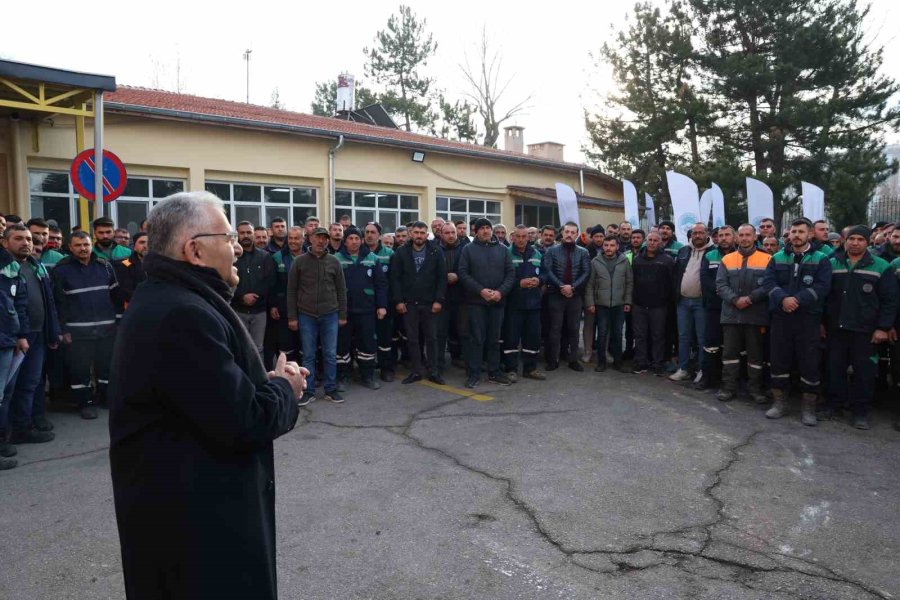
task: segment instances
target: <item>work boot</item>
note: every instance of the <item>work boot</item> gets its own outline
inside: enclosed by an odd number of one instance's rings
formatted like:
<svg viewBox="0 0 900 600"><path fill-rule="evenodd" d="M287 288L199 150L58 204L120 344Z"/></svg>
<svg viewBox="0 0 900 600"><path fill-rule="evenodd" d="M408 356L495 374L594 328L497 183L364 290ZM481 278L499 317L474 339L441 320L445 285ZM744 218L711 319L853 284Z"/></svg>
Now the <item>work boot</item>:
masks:
<svg viewBox="0 0 900 600"><path fill-rule="evenodd" d="M779 389L773 389L774 402L771 408L769 408L765 414L766 417L772 419L777 419L782 417L785 412L785 402L784 391Z"/></svg>
<svg viewBox="0 0 900 600"><path fill-rule="evenodd" d="M54 426L45 416L41 415L33 417L33 422L34 428L40 431L45 432L53 430Z"/></svg>
<svg viewBox="0 0 900 600"><path fill-rule="evenodd" d="M368 375L364 377L362 381L362 385L367 388L374 391L380 389L381 387L380 383L377 382L374 377L374 373Z"/></svg>
<svg viewBox="0 0 900 600"><path fill-rule="evenodd" d="M36 444L50 442L55 438L55 434L52 432L44 432L33 429L27 429L23 430L14 430L10 436L10 444L27 444L31 443Z"/></svg>
<svg viewBox="0 0 900 600"><path fill-rule="evenodd" d="M349 381L347 377L341 377L337 379L336 388L338 392L346 392L349 385Z"/></svg>
<svg viewBox="0 0 900 600"><path fill-rule="evenodd" d="M817 397L815 393L804 393L802 396L802 415L801 420L804 425L809 426L816 426L818 421L815 410Z"/></svg>
<svg viewBox="0 0 900 600"><path fill-rule="evenodd" d="M734 398L735 394L732 392L725 389L720 389L716 395L716 399L722 402L726 402L730 401Z"/></svg>
<svg viewBox="0 0 900 600"><path fill-rule="evenodd" d="M80 415L82 419L89 420L98 419L98 412L96 406L92 405L86 405L80 409Z"/></svg>
<svg viewBox="0 0 900 600"><path fill-rule="evenodd" d="M395 377L394 371L382 369L380 374L382 381L390 383L394 381Z"/></svg>

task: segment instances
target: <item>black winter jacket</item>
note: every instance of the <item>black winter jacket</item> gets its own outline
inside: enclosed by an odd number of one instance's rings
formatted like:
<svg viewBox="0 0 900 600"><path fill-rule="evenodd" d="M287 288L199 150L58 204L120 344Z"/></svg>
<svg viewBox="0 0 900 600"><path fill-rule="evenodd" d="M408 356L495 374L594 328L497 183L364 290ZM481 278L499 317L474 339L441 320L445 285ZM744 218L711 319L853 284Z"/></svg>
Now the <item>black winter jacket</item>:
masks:
<svg viewBox="0 0 900 600"><path fill-rule="evenodd" d="M465 246L460 259L458 275L465 290L465 303L485 306L489 304L479 295L483 289L491 289L499 291L503 295L499 304L504 304L513 286L515 274L508 249L497 241L495 237L489 243L483 243L477 240Z"/></svg>
<svg viewBox="0 0 900 600"><path fill-rule="evenodd" d="M389 274L390 280L391 306L395 306L400 303L421 304L444 303L446 291L446 268L442 251L438 245L426 243L423 247L425 251L425 260L418 273L415 268L412 239L395 251L391 258Z"/></svg>
<svg viewBox="0 0 900 600"><path fill-rule="evenodd" d="M665 307L671 302L674 295L675 263L671 256L660 251L655 257L648 257L645 249L633 257L632 263L633 279L632 305L647 308Z"/></svg>
<svg viewBox="0 0 900 600"><path fill-rule="evenodd" d="M236 265L240 281L235 291L231 306L238 312L247 313L260 313L275 305L276 285L276 264L271 254L266 251L254 247L250 252L245 251L242 256L237 259ZM259 297L251 307L243 303L243 295L255 292Z"/></svg>

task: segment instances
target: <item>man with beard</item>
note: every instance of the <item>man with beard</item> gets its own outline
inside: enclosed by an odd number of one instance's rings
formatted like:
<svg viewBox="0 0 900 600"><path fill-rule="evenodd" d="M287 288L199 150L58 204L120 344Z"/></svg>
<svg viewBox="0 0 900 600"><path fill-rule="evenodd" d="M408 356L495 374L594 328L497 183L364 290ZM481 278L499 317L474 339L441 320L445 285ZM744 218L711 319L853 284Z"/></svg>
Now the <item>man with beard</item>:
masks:
<svg viewBox="0 0 900 600"><path fill-rule="evenodd" d="M668 378L673 381L683 381L691 377L688 370L692 347L695 341L699 356L697 382L702 378L702 370L706 366L702 349L705 345L705 312L703 307L700 271L702 260L711 245L706 226L702 223L697 223L692 226L690 233L690 244L681 248L676 255L675 291L678 337L678 370Z"/></svg>
<svg viewBox="0 0 900 600"><path fill-rule="evenodd" d="M828 241L828 236L830 229L828 223L824 220L818 220L813 223L813 234L810 243L812 245L813 249L821 252L830 258L834 253L834 249Z"/></svg>
<svg viewBox="0 0 900 600"><path fill-rule="evenodd" d="M274 326L275 332L274 337L277 352L284 352L288 360L295 361L301 361L299 338L289 330L287 322L287 289L288 277L293 261L303 253L303 243L304 229L298 226L294 226L288 229L286 243L283 248L272 255L275 263L275 286L269 312L270 323Z"/></svg>
<svg viewBox="0 0 900 600"><path fill-rule="evenodd" d="M583 301L584 288L590 274L590 260L587 250L576 245L578 234L578 224L568 221L562 228L562 243L551 248L544 254L544 268L548 285L550 320L549 348L547 370L552 371L559 367L560 352L564 334L562 324L566 324L565 338L570 344L568 357L570 369L580 372L584 370L578 360L578 337ZM585 353L591 350L587 347Z"/></svg>
<svg viewBox="0 0 900 600"><path fill-rule="evenodd" d="M394 233L395 241L393 250L396 251L401 247L407 243L408 239L408 230L406 226L402 225L396 228Z"/></svg>
<svg viewBox="0 0 900 600"><path fill-rule="evenodd" d="M657 232L650 232L646 238L646 247L632 259L633 284L632 305L632 319L634 330L634 345L635 363L633 372L637 374L645 373L651 368L658 377L664 375L666 321L668 309L674 290L674 260L661 250L661 235Z"/></svg>
<svg viewBox="0 0 900 600"><path fill-rule="evenodd" d="M435 349L433 354L430 381L440 384L444 384L443 372L446 365L446 354L448 347L454 365L460 365L468 337L468 325L465 309L462 303L463 298L462 287L459 281L458 270L459 262L463 246L458 239L456 227L451 223L445 223L442 228L440 245L445 265L447 284L444 306L434 319L435 339Z"/></svg>
<svg viewBox="0 0 900 600"><path fill-rule="evenodd" d="M112 297L118 285L113 268L106 260L92 253L90 237L84 232L78 231L72 234L69 243L71 254L59 262L52 272L54 295L63 336L62 342L68 345L67 359L72 398L79 407L82 419L97 419L97 404L105 405L113 343L115 338L117 309ZM96 395L92 397L91 389L92 373L96 380Z"/></svg>
<svg viewBox="0 0 900 600"><path fill-rule="evenodd" d="M153 251L144 260L149 279L137 291L120 329L111 385L110 461L126 593L129 598L256 598L272 600L277 597L273 440L293 428L298 416L297 398L302 392L304 371L281 357L273 371L266 374L254 345L227 301L237 280L233 234L218 199L205 192L175 194L159 202L150 212L148 228Z"/></svg>
<svg viewBox="0 0 900 600"><path fill-rule="evenodd" d="M825 300L831 287L832 269L827 256L811 247L812 225L808 219L798 218L791 223L789 231L789 244L773 256L766 269L764 280L764 286L769 299L769 309L771 313L770 340L771 385L774 398L773 406L765 413L767 418L776 419L784 416L793 367L799 370L802 399L803 423L812 426L816 424L815 407L820 380L820 354L819 349L820 329Z"/></svg>
<svg viewBox="0 0 900 600"><path fill-rule="evenodd" d="M391 304L403 319L412 371L401 383L409 384L422 380L425 366L434 363L433 317L440 313L445 302L445 294L447 285L446 270L442 252L437 244L428 244L428 227L423 221L416 221L410 228L411 241L395 251L390 264L390 289L392 297ZM426 360L424 365L420 337L424 338Z"/></svg>
<svg viewBox="0 0 900 600"><path fill-rule="evenodd" d="M829 379L828 384L828 409L822 412L825 419L837 416L848 402L853 416L853 426L859 429L870 429L868 418L873 398L878 367L873 358L877 357L879 345L890 342L900 299L896 278L887 261L867 251L871 232L863 225L850 227L845 244L845 255L831 257L832 283L826 303L825 323ZM848 366L853 368L853 385L848 382Z"/></svg>
<svg viewBox="0 0 900 600"><path fill-rule="evenodd" d="M757 404L765 403L767 399L763 392L764 333L769 321L765 290L762 284L766 268L771 259L769 255L756 247L756 230L751 224L743 224L738 229L738 249L722 258L716 277L717 294L722 299L721 318L724 344L722 355L722 386L716 397L721 401L730 401L737 392L741 353L746 353L747 365L748 391Z"/></svg>
<svg viewBox="0 0 900 600"><path fill-rule="evenodd" d="M442 229L445 221L441 218L435 218L431 223L431 233L436 244L440 242L442 235Z"/></svg>
<svg viewBox="0 0 900 600"><path fill-rule="evenodd" d="M394 323L396 315L393 307L388 303L386 315L375 323L377 342L377 363L382 381L389 382L394 381L397 357L393 344ZM390 299L390 262L394 252L392 248L384 244L382 235L382 226L376 222L371 222L365 225L364 234L364 243L377 262L378 267L382 272L388 287L387 296ZM394 242L391 238L389 243Z"/></svg>
<svg viewBox="0 0 900 600"><path fill-rule="evenodd" d="M629 248L631 244L631 236L633 229L631 223L627 221L620 222L617 240L620 254L626 252Z"/></svg>
<svg viewBox="0 0 900 600"><path fill-rule="evenodd" d="M58 245L50 243L51 231L50 226L44 219L38 218L32 218L26 224L32 235L34 247L36 249L40 248L40 254L35 256L48 270L52 268L65 256L57 251Z"/></svg>
<svg viewBox="0 0 900 600"><path fill-rule="evenodd" d="M546 380L546 375L536 369L540 347L541 303L542 290L546 276L542 269L542 254L528 242L528 229L520 224L513 232L513 244L509 250L514 271L515 269L514 283L507 299L503 327L503 355L504 369L508 378L515 383L521 359L523 377L538 380Z"/></svg>
<svg viewBox="0 0 900 600"><path fill-rule="evenodd" d="M128 247L117 244L114 239L114 222L109 218L105 217L101 217L93 220L93 233L95 242L93 249L94 255L107 261L121 260L130 256L131 251Z"/></svg>
<svg viewBox="0 0 900 600"><path fill-rule="evenodd" d="M27 228L19 224L11 224L3 227L2 239L0 239L0 310L0 364L0 380L6 382L10 377L15 357L28 351L28 338L30 334L30 327L28 319L28 298L24 291L25 283L20 264L16 257L31 251L32 237ZM0 471L15 468L18 463L13 457L17 452L13 446L7 443L7 426L9 405L4 401L0 390Z"/></svg>
<svg viewBox="0 0 900 600"><path fill-rule="evenodd" d="M255 226L253 233L253 243L256 248L265 251L269 251L267 250L269 243L269 232L265 227L259 226Z"/></svg>
<svg viewBox="0 0 900 600"><path fill-rule="evenodd" d="M275 283L275 263L271 255L256 244L254 238L257 232L251 222L243 221L237 227L238 241L243 252L236 262L240 280L230 304L246 327L262 356L270 297Z"/></svg>
<svg viewBox="0 0 900 600"><path fill-rule="evenodd" d="M722 301L716 290L716 277L723 257L735 251L735 233L731 225L724 225L718 228L717 237L717 246L707 251L703 258L700 270L702 297L706 327L703 351L705 366L700 379L694 385L694 389L705 390L716 386L721 382L722 366L722 351L723 337L721 323Z"/></svg>
<svg viewBox="0 0 900 600"><path fill-rule="evenodd" d="M457 232L457 238L459 242L463 246L471 242L471 241L468 235L468 227L465 221L461 220L457 220L454 224L456 228Z"/></svg>
<svg viewBox="0 0 900 600"><path fill-rule="evenodd" d="M114 295L121 307L126 307L131 300L138 285L147 279L143 267L143 262L148 246L147 233L139 232L135 235L132 255L128 258L112 263L119 284Z"/></svg>
<svg viewBox="0 0 900 600"><path fill-rule="evenodd" d="M311 237L314 230L320 226L320 220L314 216L309 216L305 219L304 228L304 239L302 247L303 254L304 253L308 252L311 244Z"/></svg>
<svg viewBox="0 0 900 600"><path fill-rule="evenodd" d="M286 220L280 217L272 218L270 225L271 235L271 239L265 249L271 254L281 251L284 248L287 241L287 225Z"/></svg>
<svg viewBox="0 0 900 600"><path fill-rule="evenodd" d="M329 253L333 255L340 251L343 246L344 226L340 223L332 223L329 227L329 242L326 248Z"/></svg>
<svg viewBox="0 0 900 600"><path fill-rule="evenodd" d="M346 285L347 303L347 323L339 328L336 357L338 372L338 391L345 392L349 382L353 352L355 351L363 386L371 390L379 390L380 384L374 380L377 347L376 336L376 321L384 319L387 313L388 291L387 279L378 262L377 258L362 241L359 230L352 225L345 231L344 246L335 256L341 264Z"/></svg>
<svg viewBox="0 0 900 600"><path fill-rule="evenodd" d="M493 229L493 232L499 243L508 248L511 245L507 238L507 229L505 225L501 224L496 224Z"/></svg>

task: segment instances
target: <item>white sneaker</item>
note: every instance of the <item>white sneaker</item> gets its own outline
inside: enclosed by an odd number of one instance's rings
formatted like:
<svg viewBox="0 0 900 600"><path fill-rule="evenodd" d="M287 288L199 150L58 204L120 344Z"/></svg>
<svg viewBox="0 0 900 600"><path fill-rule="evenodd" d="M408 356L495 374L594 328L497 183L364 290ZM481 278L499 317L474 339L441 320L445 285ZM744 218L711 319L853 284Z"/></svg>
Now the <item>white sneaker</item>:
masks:
<svg viewBox="0 0 900 600"><path fill-rule="evenodd" d="M693 381L696 384L700 382L703 376L703 372L699 370L698 371Z"/></svg>
<svg viewBox="0 0 900 600"><path fill-rule="evenodd" d="M679 368L679 369L668 377L672 381L682 381L690 379L690 375L689 375L688 371Z"/></svg>
<svg viewBox="0 0 900 600"><path fill-rule="evenodd" d="M593 352L589 352L588 354L587 352L583 354L581 358L582 362L589 364L592 362L593 358Z"/></svg>

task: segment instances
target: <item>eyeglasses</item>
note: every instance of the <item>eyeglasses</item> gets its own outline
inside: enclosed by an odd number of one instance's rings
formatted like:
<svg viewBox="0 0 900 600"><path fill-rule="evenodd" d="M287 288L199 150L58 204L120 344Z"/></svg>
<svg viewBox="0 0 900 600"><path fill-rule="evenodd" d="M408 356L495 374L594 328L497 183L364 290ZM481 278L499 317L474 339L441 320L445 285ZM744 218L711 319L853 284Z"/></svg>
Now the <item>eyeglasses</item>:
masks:
<svg viewBox="0 0 900 600"><path fill-rule="evenodd" d="M202 237L208 237L225 236L229 242L233 244L237 242L238 238L238 232L227 232L225 233L200 233L195 235L190 238L192 240Z"/></svg>

